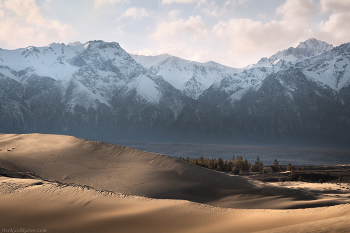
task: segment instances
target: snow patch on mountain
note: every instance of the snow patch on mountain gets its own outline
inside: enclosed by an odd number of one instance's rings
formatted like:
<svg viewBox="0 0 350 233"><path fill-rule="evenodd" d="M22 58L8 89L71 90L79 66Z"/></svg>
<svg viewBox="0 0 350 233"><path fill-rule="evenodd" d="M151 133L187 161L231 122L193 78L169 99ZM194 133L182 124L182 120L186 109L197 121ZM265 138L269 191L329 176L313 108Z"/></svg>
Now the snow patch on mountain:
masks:
<svg viewBox="0 0 350 233"><path fill-rule="evenodd" d="M248 92L254 91L257 92L261 87L261 82L251 86L243 89L241 89L232 94L228 99L231 103L233 106L234 102L240 101Z"/></svg>
<svg viewBox="0 0 350 233"><path fill-rule="evenodd" d="M132 58L143 66L149 69L150 68L155 65L160 63L166 59L166 58L171 57L173 56L166 54L165 54L154 56L138 55L130 54Z"/></svg>
<svg viewBox="0 0 350 233"><path fill-rule="evenodd" d="M161 76L174 87L192 98L196 99L207 89L214 83L221 81L222 79L240 71L240 69L231 68L211 61L212 62L201 63L187 60L166 54L154 56L131 55L135 60L155 74Z"/></svg>
<svg viewBox="0 0 350 233"><path fill-rule="evenodd" d="M145 75L141 75L134 79L133 82L128 83L129 90L136 90L139 96L140 96L146 100L151 103L159 103L161 96L161 92L159 91L155 82Z"/></svg>

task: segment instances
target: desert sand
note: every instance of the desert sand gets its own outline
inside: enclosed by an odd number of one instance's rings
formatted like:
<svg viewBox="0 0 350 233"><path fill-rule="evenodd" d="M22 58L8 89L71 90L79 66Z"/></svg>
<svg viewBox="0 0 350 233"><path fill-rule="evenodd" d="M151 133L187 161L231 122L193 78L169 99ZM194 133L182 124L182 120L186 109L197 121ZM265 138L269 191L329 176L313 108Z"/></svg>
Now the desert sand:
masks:
<svg viewBox="0 0 350 233"><path fill-rule="evenodd" d="M330 189L339 188L325 183L322 187L306 183L268 184L238 176L223 173L199 167L171 157L116 145L90 141L69 136L33 134L21 135L0 134L0 167L21 174L32 174L32 179L0 176L0 229L45 229L49 232L257 232L261 231L272 232L350 232L350 195L345 188L340 195L331 195ZM327 193L314 192L320 188L327 189Z"/></svg>

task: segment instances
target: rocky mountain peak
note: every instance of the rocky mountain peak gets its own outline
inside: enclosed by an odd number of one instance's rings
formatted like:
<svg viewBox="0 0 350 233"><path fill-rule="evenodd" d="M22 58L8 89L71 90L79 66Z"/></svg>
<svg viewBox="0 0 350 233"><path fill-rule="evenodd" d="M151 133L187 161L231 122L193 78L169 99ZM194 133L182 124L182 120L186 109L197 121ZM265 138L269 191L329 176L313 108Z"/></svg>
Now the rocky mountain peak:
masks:
<svg viewBox="0 0 350 233"><path fill-rule="evenodd" d="M327 52L333 49L333 45L327 43L316 39L315 38L311 38L303 42L300 42L298 46L295 48L293 52L295 56L302 58L306 57L310 57L319 55L325 52Z"/></svg>

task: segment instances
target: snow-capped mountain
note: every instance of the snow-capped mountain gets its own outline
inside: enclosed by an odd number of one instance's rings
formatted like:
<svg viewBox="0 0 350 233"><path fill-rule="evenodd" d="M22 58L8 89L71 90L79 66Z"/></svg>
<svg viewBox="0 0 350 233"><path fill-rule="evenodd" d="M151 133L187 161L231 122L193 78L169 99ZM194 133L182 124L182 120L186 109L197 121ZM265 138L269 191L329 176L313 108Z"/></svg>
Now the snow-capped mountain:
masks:
<svg viewBox="0 0 350 233"><path fill-rule="evenodd" d="M295 65L302 69L305 75L314 80L318 82L328 86L333 89L337 91L341 90L344 87L349 85L350 81L350 66L349 68L350 60L350 43L346 43L339 46L335 48L316 57L311 58L303 60L303 62L299 62Z"/></svg>
<svg viewBox="0 0 350 233"><path fill-rule="evenodd" d="M125 96L130 92L136 91L137 97L147 102L156 103L160 103L162 96L162 88L158 87L160 78L154 75L142 66L133 60L128 53L121 48L118 43L108 43L101 41L91 41L83 44L72 46L67 46L63 44L51 44L47 47L36 48L32 47L10 51L6 50L0 50L0 70L2 74L16 81L24 84L34 75L41 77L49 77L60 83L64 91L69 88L69 85L75 85L74 91L78 92L86 98L79 103L79 94L73 95L75 99L72 103L83 105L87 108L94 105L96 100L110 107L110 102L117 90L122 90ZM87 97L94 99L90 101L86 101Z"/></svg>
<svg viewBox="0 0 350 233"><path fill-rule="evenodd" d="M166 54L154 56L131 55L135 60L155 74L161 76L174 87L195 100L208 88L214 83L221 81L224 78L232 77L236 73L240 71L240 69L231 68L211 61L212 62L201 63L187 60Z"/></svg>
<svg viewBox="0 0 350 233"><path fill-rule="evenodd" d="M298 68L291 67L275 73L270 74L260 83L253 86L236 92L225 100L221 105L217 106L217 111L221 111L222 115L226 115L223 119L229 130L227 134L234 135L234 139L247 138L261 142L286 140L287 141L299 141L305 145L317 141L321 144L344 142L350 138L349 133L350 127L349 122L350 116L341 100L339 93L328 87L311 80Z"/></svg>
<svg viewBox="0 0 350 233"><path fill-rule="evenodd" d="M129 124L136 126L140 122L148 121L139 128L149 129L156 121L160 128L163 124L171 124L179 114L187 100L186 96L174 88L160 77L155 75L138 63L116 43L108 43L101 41L91 41L81 45L69 46L62 44L52 44L47 47L30 47L23 49L0 51L0 67L2 90L15 89L15 93L3 93L2 114L2 124L19 131L26 130L30 131L37 130L44 131L52 126L59 128L59 132L64 133L91 130L105 125L108 131L119 130ZM168 117L158 116L160 112L166 112ZM84 124L88 127L80 127Z"/></svg>
<svg viewBox="0 0 350 233"><path fill-rule="evenodd" d="M278 65L282 62L294 62L313 57L329 51L333 49L333 45L327 43L313 38L312 38L300 43L296 48L291 47L287 49L280 51L268 58L266 57L263 58L256 64L248 66L247 68L255 67L268 66L273 66Z"/></svg>
<svg viewBox="0 0 350 233"><path fill-rule="evenodd" d="M337 69L339 73L341 68L330 67L335 64L333 63L324 69L325 73L320 74L318 68L314 69L317 72L313 72L309 66L313 64L321 64L325 67L325 63L321 63L327 59L330 60L337 56L331 56L327 55L333 48L333 46L324 42L312 38L304 42L300 42L296 48L291 47L291 48L278 52L269 58L263 58L256 64L251 65L247 67L241 72L236 74L232 77L224 78L220 82L213 85L205 91L203 93L198 99L202 102L206 102L212 105L217 105L233 94L237 91L240 93L244 93L247 91L242 89L249 89L266 78L268 75L279 72L281 70L287 69L292 66L296 66L302 69L304 74L311 79L327 85L333 89L340 90L335 87L336 77L335 73L330 72L330 70ZM346 64L347 60L343 62ZM317 61L321 59L323 61Z"/></svg>
<svg viewBox="0 0 350 233"><path fill-rule="evenodd" d="M294 59L288 62L282 59L275 63L268 63L264 65L253 65L236 74L236 78L226 78L207 89L198 99L201 103L211 107L214 111L219 113L223 124L227 126L221 133L236 141L245 138L255 139L260 142L265 140L270 141L277 141L285 139L288 141L299 140L307 144L313 140L326 143L350 140L350 106L350 73L348 66L350 62L350 44L344 44L334 48L321 42L312 43L314 51L310 51L310 42L316 42L312 39L301 43L298 47L303 48L307 47L309 52L294 52Z"/></svg>
<svg viewBox="0 0 350 233"><path fill-rule="evenodd" d="M214 84L207 89L202 94L198 99L201 103L206 104L210 106L215 106L221 103L227 98L236 92L241 90L248 89L258 84L263 80L270 74L278 71L282 68L279 65L274 67L261 67L246 69L239 73L235 73L233 76L222 79L221 81Z"/></svg>
<svg viewBox="0 0 350 233"><path fill-rule="evenodd" d="M77 43L67 45L54 43L44 47L31 47L13 50L0 49L0 132L9 133L25 133L32 132L66 134L101 140L126 140L165 141L245 143L288 143L296 145L324 145L349 146L350 136L350 71L348 65L350 61L350 44L344 44L334 48L326 43L311 39L300 43L297 48L284 50L269 58L269 62L256 64L243 69L230 68L213 62L203 63L193 62L168 55L152 56L131 56L115 42L91 41L83 44Z"/></svg>

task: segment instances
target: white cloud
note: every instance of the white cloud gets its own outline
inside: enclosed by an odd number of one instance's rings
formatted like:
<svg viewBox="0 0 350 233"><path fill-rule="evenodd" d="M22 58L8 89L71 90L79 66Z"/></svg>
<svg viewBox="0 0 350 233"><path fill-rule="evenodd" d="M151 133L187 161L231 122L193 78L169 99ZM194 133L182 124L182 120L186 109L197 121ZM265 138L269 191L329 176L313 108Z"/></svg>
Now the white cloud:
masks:
<svg viewBox="0 0 350 233"><path fill-rule="evenodd" d="M128 3L131 1L129 0L96 0L94 1L94 5L96 8L106 5L112 5L118 3Z"/></svg>
<svg viewBox="0 0 350 233"><path fill-rule="evenodd" d="M228 0L221 4L216 1L212 0L208 1L205 1L200 4L197 5L197 8L202 7L201 12L208 15L219 17L225 14L227 14L231 12L231 11L239 6L245 5L251 2L251 0Z"/></svg>
<svg viewBox="0 0 350 233"><path fill-rule="evenodd" d="M155 31L151 36L157 40L179 40L183 37L188 40L188 37L192 41L196 41L202 37L207 36L208 31L200 16L190 16L188 20L179 19L168 22L166 21L159 23Z"/></svg>
<svg viewBox="0 0 350 233"><path fill-rule="evenodd" d="M8 0L4 1L4 7L7 9L12 11L20 17L26 18L25 19L27 23L35 24L39 26L44 26L46 22L43 18L40 12L40 8L36 5L35 1L31 0L26 1L22 0Z"/></svg>
<svg viewBox="0 0 350 233"><path fill-rule="evenodd" d="M320 4L321 6L321 12L324 13L329 11L338 12L336 13L345 12L349 12L350 10L350 0L321 0Z"/></svg>
<svg viewBox="0 0 350 233"><path fill-rule="evenodd" d="M333 40L336 44L348 42L350 41L350 14L348 13L337 13L330 15L329 20L325 22L321 22L319 26L320 26L320 32L323 32L329 34L332 38L333 36Z"/></svg>
<svg viewBox="0 0 350 233"><path fill-rule="evenodd" d="M321 6L321 14L331 11L332 12L327 21L321 21L319 25L319 29L315 34L319 37L327 40L331 43L338 45L342 43L350 42L350 0L321 0L320 4Z"/></svg>
<svg viewBox="0 0 350 233"><path fill-rule="evenodd" d="M132 7L128 9L122 14L122 15L119 19L119 20L123 18L129 17L134 19L140 19L144 17L148 17L152 15L154 13L143 8Z"/></svg>
<svg viewBox="0 0 350 233"><path fill-rule="evenodd" d="M312 1L313 0L287 0L283 5L277 8L276 13L283 15L286 18L291 19L303 17L308 17L315 11L316 7Z"/></svg>
<svg viewBox="0 0 350 233"><path fill-rule="evenodd" d="M35 0L9 0L1 2L3 3L2 11L8 16L0 18L0 43L11 48L17 48L18 46L22 46L24 41L28 45L36 45L38 44L43 45L51 43L55 41L58 42L74 36L76 34L75 30L66 24L63 24L55 20L49 20L44 18L40 12L40 8L36 5Z"/></svg>
<svg viewBox="0 0 350 233"><path fill-rule="evenodd" d="M226 22L221 21L213 27L213 31L216 36L220 37L228 44L230 48L231 54L238 55L243 55L247 53L253 53L260 50L266 50L270 49L274 47L280 47L291 42L295 40L294 35L299 32L293 28L289 29L285 27L288 25L274 21L264 24L260 21L254 21L250 19L232 19Z"/></svg>
<svg viewBox="0 0 350 233"><path fill-rule="evenodd" d="M310 21L309 17L315 9L315 6L311 0L287 0L283 5L277 8L276 13L282 14L282 20L278 21L271 21L265 24L260 21L254 21L251 19L231 19L227 21L221 21L215 25L212 30L213 34L222 40L222 42L229 45L229 54L239 56L250 56L250 55L268 51L286 48L298 41L300 41L305 36L305 32L309 29Z"/></svg>
<svg viewBox="0 0 350 233"><path fill-rule="evenodd" d="M0 3L0 19L4 17L5 15L3 10L3 6L1 2Z"/></svg>
<svg viewBox="0 0 350 233"><path fill-rule="evenodd" d="M188 3L198 2L201 0L162 0L162 4L166 4L179 3L187 4Z"/></svg>
<svg viewBox="0 0 350 233"><path fill-rule="evenodd" d="M239 5L243 5L248 3L251 1L249 0L228 0L224 3L224 7L235 7Z"/></svg>
<svg viewBox="0 0 350 233"><path fill-rule="evenodd" d="M196 7L201 7L201 12L204 14L213 16L217 16L222 15L223 11L223 10L227 10L225 8L220 6L214 1L208 1L210 2L205 2L199 6Z"/></svg>
<svg viewBox="0 0 350 233"><path fill-rule="evenodd" d="M283 17L279 20L272 20L266 23L260 21L247 18L232 18L228 20L220 20L210 29L204 23L200 16L192 16L187 19L177 19L177 12L169 13L171 20L160 22L151 37L158 41L157 48L155 54L166 53L172 54L189 59L200 61L214 60L221 63L238 67L244 66L248 63L256 62L263 56L268 56L278 51L295 45L301 41L310 38L311 15L315 13L316 7L312 0L286 0L281 6L276 9L276 14ZM236 7L252 3L252 0L229 0L222 2L206 0L198 8L203 12L220 17L223 12L227 13ZM266 15L260 15L260 17L265 19Z"/></svg>
<svg viewBox="0 0 350 233"><path fill-rule="evenodd" d="M156 50L148 48L137 51L129 51L131 54L142 55L152 56L164 54L168 54L182 58L183 58L194 61L205 62L213 59L214 58L212 54L211 54L209 50L200 50L195 48L191 48L187 46L188 44L184 42L176 43L170 43L164 42L166 43L160 43L157 49Z"/></svg>
<svg viewBox="0 0 350 233"><path fill-rule="evenodd" d="M201 5L206 3L208 1L206 0L199 0L197 4L196 8L200 7Z"/></svg>
<svg viewBox="0 0 350 233"><path fill-rule="evenodd" d="M181 12L178 10L173 10L169 12L168 15L170 18L170 19L175 20L177 17Z"/></svg>
<svg viewBox="0 0 350 233"><path fill-rule="evenodd" d="M203 22L201 16L191 16L187 19L179 19L176 17L178 12L170 12L174 16L172 20L160 22L157 26L156 30L149 36L156 40L156 45L155 49L149 49L141 50L136 52L137 54L156 55L166 53L183 58L191 60L199 61L208 60L211 55L207 46L203 46L209 37L208 30Z"/></svg>

